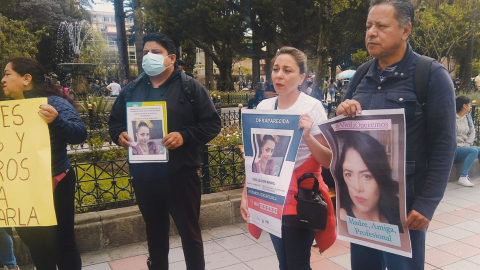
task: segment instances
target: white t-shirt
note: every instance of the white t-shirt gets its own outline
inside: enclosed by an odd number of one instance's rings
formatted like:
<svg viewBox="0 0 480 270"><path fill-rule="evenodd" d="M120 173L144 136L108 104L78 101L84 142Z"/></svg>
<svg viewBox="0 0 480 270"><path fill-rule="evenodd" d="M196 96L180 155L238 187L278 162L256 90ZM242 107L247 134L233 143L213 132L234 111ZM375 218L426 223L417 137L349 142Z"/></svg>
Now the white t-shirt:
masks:
<svg viewBox="0 0 480 270"><path fill-rule="evenodd" d="M110 83L107 87L111 89L112 90L111 95L118 95L120 94L121 86L117 83L114 82Z"/></svg>
<svg viewBox="0 0 480 270"><path fill-rule="evenodd" d="M277 110L282 111L292 111L294 110L299 112L302 114L307 112L313 121L313 124L310 133L314 136L322 133L318 127L319 124L328 119L324 109L320 101L301 92L296 102L292 106L287 109L282 110L277 108ZM300 143L294 168L298 168L302 164L310 157L311 153L308 147L303 138L302 138ZM263 110L274 110L277 97L268 99L262 101L258 104L256 109Z"/></svg>

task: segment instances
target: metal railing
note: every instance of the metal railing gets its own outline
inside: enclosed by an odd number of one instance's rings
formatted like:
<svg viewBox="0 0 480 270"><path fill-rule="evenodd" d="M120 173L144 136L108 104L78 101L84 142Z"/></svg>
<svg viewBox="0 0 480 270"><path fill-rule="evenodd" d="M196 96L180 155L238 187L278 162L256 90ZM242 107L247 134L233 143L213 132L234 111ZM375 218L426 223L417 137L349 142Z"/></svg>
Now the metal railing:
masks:
<svg viewBox="0 0 480 270"><path fill-rule="evenodd" d="M77 212L81 212L121 207L134 204L135 197L132 185L131 183L132 179L129 172L129 165L126 159L122 159L106 161L98 161L94 159L87 162L78 162L74 157L71 161L77 178L76 182L75 201ZM245 177L244 161L241 150L238 146L222 147L207 145L204 149L202 156L202 163L199 172L201 178L203 195L242 187Z"/></svg>
<svg viewBox="0 0 480 270"><path fill-rule="evenodd" d="M103 113L98 113L94 114L92 109L89 109L88 112L79 112L80 117L84 122L86 126L87 130L87 137L86 141L80 144L76 145L69 145L70 150L86 149L90 149L94 147L94 143L103 142L104 146L112 146L113 142L109 135L108 130L108 119L111 113L107 112ZM226 112L227 113L219 113L222 125L222 127L228 127L236 125L236 123L241 126L241 105L238 110Z"/></svg>

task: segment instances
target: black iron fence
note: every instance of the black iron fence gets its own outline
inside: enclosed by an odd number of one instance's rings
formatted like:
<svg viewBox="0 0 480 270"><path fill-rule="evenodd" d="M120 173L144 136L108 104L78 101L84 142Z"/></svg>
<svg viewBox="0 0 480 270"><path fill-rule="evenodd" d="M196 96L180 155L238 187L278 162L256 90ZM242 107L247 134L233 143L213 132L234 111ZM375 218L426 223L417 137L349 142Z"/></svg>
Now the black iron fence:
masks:
<svg viewBox="0 0 480 270"><path fill-rule="evenodd" d="M87 137L86 141L80 144L76 145L71 145L69 146L71 150L99 148L103 145L104 146L109 146L113 145L112 139L110 137L108 131L108 120L110 113L108 112L94 113L92 108L87 111L89 112L80 112L79 115L86 125L87 131ZM241 109L236 109L223 113L219 112L220 117L221 119L222 127L227 127L234 126L241 123Z"/></svg>
<svg viewBox="0 0 480 270"><path fill-rule="evenodd" d="M230 107L235 106L235 108L238 104L242 104L244 105L248 104L248 101L254 97L255 93L253 92L214 92L216 93L212 93L212 98L216 98L220 97L221 102L221 106L224 107Z"/></svg>
<svg viewBox="0 0 480 270"><path fill-rule="evenodd" d="M134 203L135 198L129 172L129 165L126 159L121 159L106 161L98 161L94 159L87 162L79 162L75 159L72 159L72 164L77 176L75 196L75 201L77 212L81 212L126 206ZM214 146L205 146L202 158L202 164L199 170L199 174L201 178L203 194L219 192L242 187L245 177L244 161L241 149L237 146L224 147Z"/></svg>

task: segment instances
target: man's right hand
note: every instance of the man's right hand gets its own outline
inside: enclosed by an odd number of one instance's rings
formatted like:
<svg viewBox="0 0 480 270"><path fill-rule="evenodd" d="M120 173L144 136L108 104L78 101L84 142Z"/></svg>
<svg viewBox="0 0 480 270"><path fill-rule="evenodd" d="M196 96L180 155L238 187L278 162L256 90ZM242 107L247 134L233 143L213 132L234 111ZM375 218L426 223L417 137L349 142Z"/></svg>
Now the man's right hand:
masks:
<svg viewBox="0 0 480 270"><path fill-rule="evenodd" d="M130 142L132 141L132 138L128 135L126 131L123 131L119 136L119 137L118 141L120 146L127 148L130 146L132 146Z"/></svg>
<svg viewBox="0 0 480 270"><path fill-rule="evenodd" d="M338 115L342 115L351 117L355 117L357 113L361 115L362 110L361 106L359 102L355 100L346 99L346 100L341 103L337 106L336 114Z"/></svg>

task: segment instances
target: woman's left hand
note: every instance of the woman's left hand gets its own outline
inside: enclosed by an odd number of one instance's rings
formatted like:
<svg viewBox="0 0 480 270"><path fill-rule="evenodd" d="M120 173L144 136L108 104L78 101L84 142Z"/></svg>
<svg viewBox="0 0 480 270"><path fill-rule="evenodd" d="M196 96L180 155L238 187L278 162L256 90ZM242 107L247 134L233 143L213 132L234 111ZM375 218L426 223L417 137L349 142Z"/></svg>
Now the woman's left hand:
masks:
<svg viewBox="0 0 480 270"><path fill-rule="evenodd" d="M309 115L307 114L303 114L300 116L299 123L299 129L304 129L303 135L301 136L305 137L310 135L310 131L313 125L313 121Z"/></svg>
<svg viewBox="0 0 480 270"><path fill-rule="evenodd" d="M58 114L58 113L55 108L48 104L43 104L39 107L40 109L38 113L46 122L46 123L50 123L54 121L57 118Z"/></svg>

